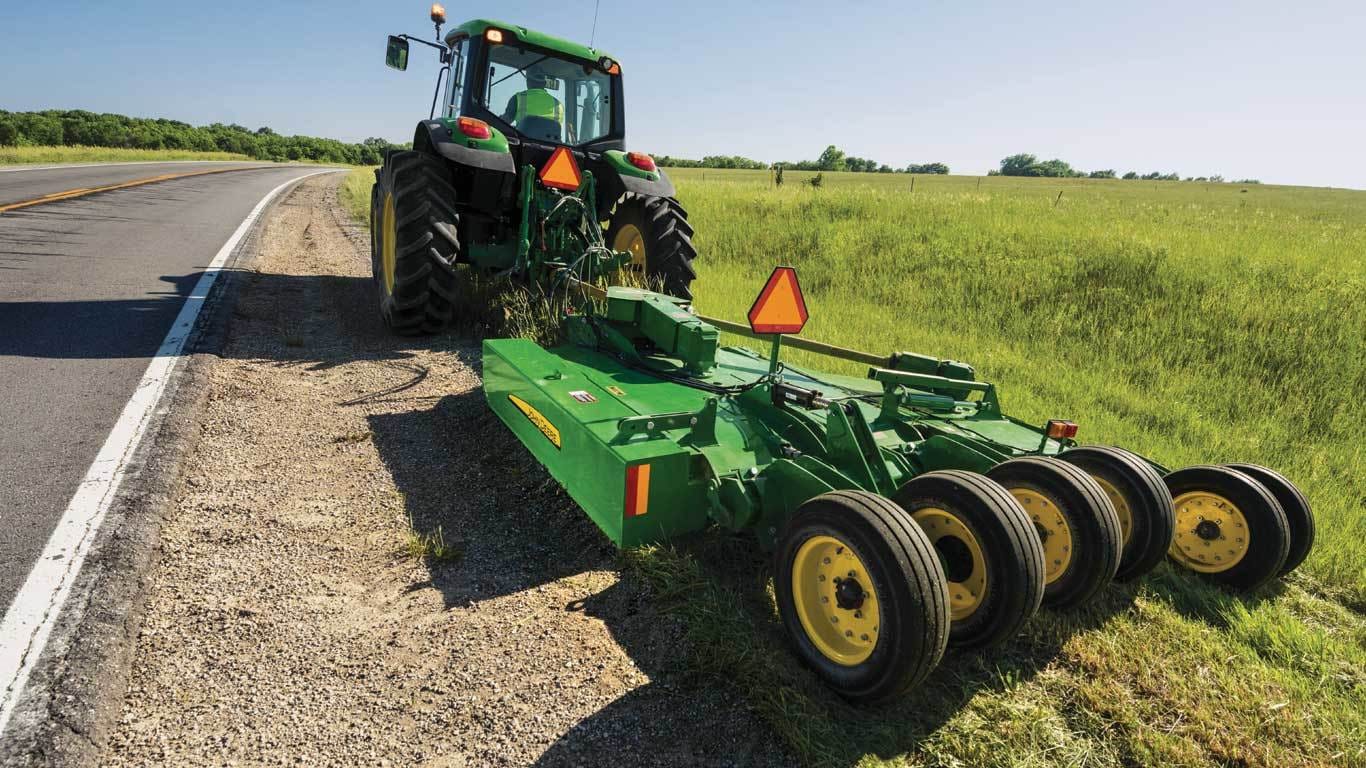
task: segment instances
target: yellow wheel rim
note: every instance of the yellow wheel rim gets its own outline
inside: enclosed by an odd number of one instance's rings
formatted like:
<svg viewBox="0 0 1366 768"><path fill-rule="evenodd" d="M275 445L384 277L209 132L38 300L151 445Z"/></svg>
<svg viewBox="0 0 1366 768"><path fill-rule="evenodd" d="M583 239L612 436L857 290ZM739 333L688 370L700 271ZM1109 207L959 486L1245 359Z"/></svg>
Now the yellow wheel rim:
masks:
<svg viewBox="0 0 1366 768"><path fill-rule="evenodd" d="M1112 483L1098 476L1093 476L1111 502L1117 514L1121 530L1122 545L1127 546L1131 535L1132 521L1132 512L1125 498Z"/></svg>
<svg viewBox="0 0 1366 768"><path fill-rule="evenodd" d="M383 238L381 251L383 276L386 293L392 294L395 280L396 264L396 218L392 193L387 193L385 198L382 227Z"/></svg>
<svg viewBox="0 0 1366 768"><path fill-rule="evenodd" d="M796 552L791 571L792 591L796 612L808 639L826 657L839 665L854 666L868 659L877 644L879 628L879 602L869 570L847 544L831 536L819 535L806 540Z"/></svg>
<svg viewBox="0 0 1366 768"><path fill-rule="evenodd" d="M632 267L643 271L646 267L644 238L640 229L635 224L624 224L616 234L610 248L615 251L625 251L630 253L632 258L631 263Z"/></svg>
<svg viewBox="0 0 1366 768"><path fill-rule="evenodd" d="M1248 552L1250 532L1246 518L1239 508L1226 498L1206 491L1191 491L1177 496L1174 500L1176 527L1174 539L1169 554L1186 568L1203 573L1218 573L1236 566Z"/></svg>
<svg viewBox="0 0 1366 768"><path fill-rule="evenodd" d="M952 621L961 621L974 613L986 597L987 583L986 560L981 546L972 532L957 518L942 509L927 507L914 512L913 519L918 523L938 552L947 576Z"/></svg>
<svg viewBox="0 0 1366 768"><path fill-rule="evenodd" d="M1070 529L1062 512L1050 497L1028 488L1013 488L1009 491L1019 502L1036 526L1043 544L1045 564L1045 585L1051 584L1064 574L1071 562L1073 551L1073 542Z"/></svg>

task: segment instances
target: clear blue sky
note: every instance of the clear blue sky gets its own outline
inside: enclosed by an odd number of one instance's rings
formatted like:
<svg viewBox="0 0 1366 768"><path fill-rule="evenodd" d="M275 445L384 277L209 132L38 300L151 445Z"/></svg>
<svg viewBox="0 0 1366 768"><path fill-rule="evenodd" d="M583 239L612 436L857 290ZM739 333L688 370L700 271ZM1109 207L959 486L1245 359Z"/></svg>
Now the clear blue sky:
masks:
<svg viewBox="0 0 1366 768"><path fill-rule="evenodd" d="M942 160L959 173L982 173L1016 151L1061 158L1080 168L1255 176L1266 181L1366 188L1366 3L1356 0L1094 3L747 0L636 3L602 0L595 42L622 60L628 99L628 144L635 149L671 155L741 154L767 161L815 158L827 143L892 165ZM417 45L408 73L393 72L381 64L386 33L431 34L423 0L303 2L32 2L4 0L0 37L0 109L77 108L180 119L197 124L218 121L354 140L373 135L404 141L430 104L435 65ZM586 42L592 25L593 1L447 3L452 22L483 14Z"/></svg>

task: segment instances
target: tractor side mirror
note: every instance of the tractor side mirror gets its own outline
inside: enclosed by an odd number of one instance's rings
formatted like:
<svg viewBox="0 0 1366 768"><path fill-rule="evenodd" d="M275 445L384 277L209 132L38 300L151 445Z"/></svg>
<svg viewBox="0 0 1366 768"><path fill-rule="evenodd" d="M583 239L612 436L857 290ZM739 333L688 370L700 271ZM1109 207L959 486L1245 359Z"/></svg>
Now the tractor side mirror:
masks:
<svg viewBox="0 0 1366 768"><path fill-rule="evenodd" d="M409 54L409 42L401 37L390 35L388 39L385 61L386 66L401 71L405 71L407 67Z"/></svg>

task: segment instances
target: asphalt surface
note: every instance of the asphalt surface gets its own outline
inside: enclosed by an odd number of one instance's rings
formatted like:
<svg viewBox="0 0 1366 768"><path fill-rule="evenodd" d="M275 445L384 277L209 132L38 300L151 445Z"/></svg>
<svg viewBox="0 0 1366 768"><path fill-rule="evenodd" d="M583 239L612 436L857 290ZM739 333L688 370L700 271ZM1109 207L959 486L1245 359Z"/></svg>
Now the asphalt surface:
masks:
<svg viewBox="0 0 1366 768"><path fill-rule="evenodd" d="M318 167L270 166L173 180L0 213L0 616L6 611L109 432L202 271L250 211L273 187ZM215 163L167 163L0 172L0 204L74 189L223 166Z"/></svg>
<svg viewBox="0 0 1366 768"><path fill-rule="evenodd" d="M262 163L246 162L214 162L131 163L125 164L60 166L52 167L0 167L0 206L75 189L88 189L171 173L185 173L224 168L259 167Z"/></svg>

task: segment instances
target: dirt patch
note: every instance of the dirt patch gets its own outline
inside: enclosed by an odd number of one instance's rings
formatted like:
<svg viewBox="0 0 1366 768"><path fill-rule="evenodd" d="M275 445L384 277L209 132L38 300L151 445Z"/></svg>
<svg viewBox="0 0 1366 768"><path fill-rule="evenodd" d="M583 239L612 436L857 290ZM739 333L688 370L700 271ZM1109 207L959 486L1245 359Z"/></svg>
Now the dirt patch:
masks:
<svg viewBox="0 0 1366 768"><path fill-rule="evenodd" d="M514 765L770 765L790 762L769 732L724 686L690 677L681 669L687 650L681 626L655 612L645 588L618 575L616 552L483 405L477 343L452 337L415 341L392 338L379 327L369 280L366 232L344 221L336 200L336 176L308 180L278 206L261 236L259 255L241 288L223 358L212 370L199 444L186 463L186 481L162 533L163 549L138 643L124 710L103 759L107 765L217 764ZM440 538L454 554L438 563L407 554L412 530Z"/></svg>

